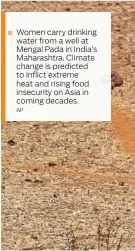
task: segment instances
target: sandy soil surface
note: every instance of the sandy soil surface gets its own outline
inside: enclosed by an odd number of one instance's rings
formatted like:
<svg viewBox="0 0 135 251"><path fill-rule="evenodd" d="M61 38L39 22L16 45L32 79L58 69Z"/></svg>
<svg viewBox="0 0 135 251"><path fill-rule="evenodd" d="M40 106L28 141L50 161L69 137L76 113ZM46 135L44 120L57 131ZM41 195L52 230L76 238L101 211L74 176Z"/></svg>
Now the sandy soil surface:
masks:
<svg viewBox="0 0 135 251"><path fill-rule="evenodd" d="M121 246L122 249L135 249L135 118L135 52L134 48L135 38L134 32L135 22L135 2L92 2L88 3L78 2L4 2L2 6L3 11L112 11L112 69L117 70L123 79L123 86L116 88L112 91L112 121L99 123L95 122L74 122L70 123L56 122L6 122L2 123L2 232L2 249L26 249L69 249L98 248L99 240L97 231L100 221L103 228L102 238L103 248L107 248L106 244L107 240L106 236L108 223L107 217L115 219L114 229L117 230L117 225L119 226L116 238L116 243L113 247L116 251L122 232L123 236ZM109 246L115 238L111 232Z"/></svg>

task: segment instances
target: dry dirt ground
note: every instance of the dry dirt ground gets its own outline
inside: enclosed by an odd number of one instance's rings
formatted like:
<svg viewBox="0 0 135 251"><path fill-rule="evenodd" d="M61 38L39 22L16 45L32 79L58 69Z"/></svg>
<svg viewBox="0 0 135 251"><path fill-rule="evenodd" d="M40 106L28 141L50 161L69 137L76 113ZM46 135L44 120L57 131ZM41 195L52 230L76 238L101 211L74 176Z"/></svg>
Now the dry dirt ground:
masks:
<svg viewBox="0 0 135 251"><path fill-rule="evenodd" d="M105 235L108 224L106 217L116 219L115 231L117 228L117 223L120 227L113 249L119 248L118 244L121 234L124 233L121 244L121 248L126 249L135 249L135 125L135 51L134 47L135 43L135 2L88 2L90 3L76 2L4 2L2 6L3 11L112 11L112 68L118 71L122 77L124 82L123 86L113 90L112 95L112 122L74 122L70 123L56 122L6 122L2 123L2 249L12 249L16 250L29 249L67 249L100 248L100 241L97 235L102 235L103 248L107 249ZM97 229L100 220L103 225L103 235L98 227L98 234ZM112 242L115 237L110 239Z"/></svg>

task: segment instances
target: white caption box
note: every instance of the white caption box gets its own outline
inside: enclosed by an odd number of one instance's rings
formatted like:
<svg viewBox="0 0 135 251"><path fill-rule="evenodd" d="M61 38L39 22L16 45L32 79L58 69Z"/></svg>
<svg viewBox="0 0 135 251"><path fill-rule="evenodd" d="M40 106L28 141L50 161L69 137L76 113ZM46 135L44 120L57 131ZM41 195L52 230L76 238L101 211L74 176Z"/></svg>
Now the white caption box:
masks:
<svg viewBox="0 0 135 251"><path fill-rule="evenodd" d="M6 120L9 121L111 121L111 12L93 12L87 13L80 12L68 13L64 12L32 13L18 13L6 13ZM82 65L82 69L78 69L79 65ZM36 70L31 67L35 67L38 65ZM38 70L40 64L43 66ZM89 47L93 51L88 51ZM69 68L75 65L75 68ZM58 81L58 87L55 85ZM70 88L67 83L70 83Z"/></svg>

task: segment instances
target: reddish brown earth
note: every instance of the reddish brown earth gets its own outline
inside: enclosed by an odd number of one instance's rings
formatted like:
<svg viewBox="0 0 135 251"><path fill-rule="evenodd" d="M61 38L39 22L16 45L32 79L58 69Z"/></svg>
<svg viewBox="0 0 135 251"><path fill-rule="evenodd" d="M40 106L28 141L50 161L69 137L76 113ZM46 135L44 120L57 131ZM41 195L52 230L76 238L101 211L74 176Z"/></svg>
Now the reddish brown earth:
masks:
<svg viewBox="0 0 135 251"><path fill-rule="evenodd" d="M123 146L125 152L129 154L132 158L135 158L135 120L133 120L133 115L125 112L125 113L118 110L114 108L112 110L112 120L111 124L112 128L114 131L116 135L116 136L121 142Z"/></svg>
<svg viewBox="0 0 135 251"><path fill-rule="evenodd" d="M135 249L135 119L135 53L134 46L135 2L75 2L2 2L2 9L5 11L111 11L112 15L112 67L123 80L123 85L113 88L112 93L112 122L71 122L67 123L61 122L6 122L2 123L2 250L12 249L16 250L39 249L69 249L69 244L67 238L67 233L73 229L76 241L76 244L71 249L97 248L97 226L100 220L105 231L107 224L106 218L120 218L118 235L116 239L117 244L122 233L124 233L121 249ZM103 248L106 249L105 239L103 237ZM114 245L113 250L117 250L117 245Z"/></svg>

